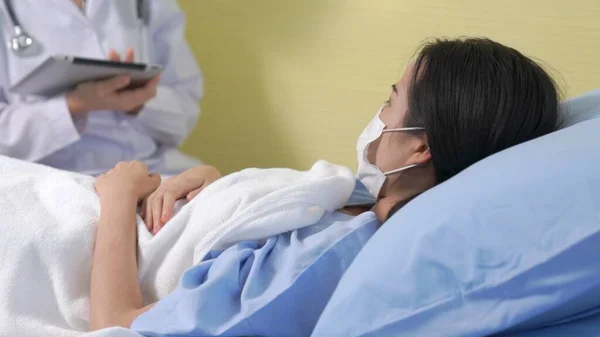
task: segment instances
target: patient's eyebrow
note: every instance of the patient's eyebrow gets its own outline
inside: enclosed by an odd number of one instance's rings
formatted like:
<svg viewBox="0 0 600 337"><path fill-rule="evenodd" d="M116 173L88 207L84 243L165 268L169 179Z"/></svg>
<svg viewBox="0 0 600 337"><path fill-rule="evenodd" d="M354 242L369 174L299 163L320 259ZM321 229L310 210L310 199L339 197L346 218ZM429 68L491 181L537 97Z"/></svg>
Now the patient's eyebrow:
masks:
<svg viewBox="0 0 600 337"><path fill-rule="evenodd" d="M393 83L392 88L393 90L396 94L397 96L398 92L395 83L394 85Z"/></svg>

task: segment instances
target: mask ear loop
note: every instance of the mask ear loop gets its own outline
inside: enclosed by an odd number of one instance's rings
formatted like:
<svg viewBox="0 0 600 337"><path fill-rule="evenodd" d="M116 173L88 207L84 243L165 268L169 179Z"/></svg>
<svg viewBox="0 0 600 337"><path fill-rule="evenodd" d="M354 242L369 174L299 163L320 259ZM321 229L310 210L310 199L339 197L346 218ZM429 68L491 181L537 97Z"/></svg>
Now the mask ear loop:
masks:
<svg viewBox="0 0 600 337"><path fill-rule="evenodd" d="M386 176L401 172L409 169L412 168L419 166L418 164L412 164L400 168L383 173Z"/></svg>
<svg viewBox="0 0 600 337"><path fill-rule="evenodd" d="M423 131L426 129L423 127L403 127L403 128L385 129L382 132L382 133L391 132L412 131Z"/></svg>
<svg viewBox="0 0 600 337"><path fill-rule="evenodd" d="M426 129L423 127L406 127L402 128L398 128L383 130L382 133L391 132L398 132L403 131L401 132L412 131L423 131ZM412 164L397 169L382 173L386 176L401 172L409 169L412 168L419 166L418 164Z"/></svg>

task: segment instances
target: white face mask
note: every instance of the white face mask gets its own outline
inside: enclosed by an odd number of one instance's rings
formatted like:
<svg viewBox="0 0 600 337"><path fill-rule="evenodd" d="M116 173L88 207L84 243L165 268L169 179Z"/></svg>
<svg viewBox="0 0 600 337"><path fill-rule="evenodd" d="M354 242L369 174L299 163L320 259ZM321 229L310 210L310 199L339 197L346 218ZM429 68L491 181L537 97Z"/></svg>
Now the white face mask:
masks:
<svg viewBox="0 0 600 337"><path fill-rule="evenodd" d="M377 199L385 181L386 176L400 172L417 166L417 164L408 165L397 169L383 173L377 166L369 162L368 157L369 145L379 138L383 133L392 132L400 132L424 130L424 127L410 127L390 129L384 129L385 125L380 118L380 114L383 108L381 108L369 124L368 124L359 137L357 143L358 165L358 178L361 182L366 187L373 197Z"/></svg>

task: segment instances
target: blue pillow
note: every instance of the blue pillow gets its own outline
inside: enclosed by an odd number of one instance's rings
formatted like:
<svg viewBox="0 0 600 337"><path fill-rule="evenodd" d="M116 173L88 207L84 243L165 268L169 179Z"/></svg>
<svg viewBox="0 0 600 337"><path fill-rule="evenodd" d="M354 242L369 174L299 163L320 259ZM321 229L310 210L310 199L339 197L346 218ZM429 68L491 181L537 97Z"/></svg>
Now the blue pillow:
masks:
<svg viewBox="0 0 600 337"><path fill-rule="evenodd" d="M513 333L546 326L600 306L600 118L589 119L600 115L600 90L565 103L567 128L509 149L481 161L450 180L423 194L394 215L365 246L340 282L318 323L312 336L446 336L482 336L509 330Z"/></svg>
<svg viewBox="0 0 600 337"><path fill-rule="evenodd" d="M589 120L595 118L600 117L600 89L595 90L574 98L563 103L561 107L561 111L564 115L563 122L563 127L574 125L582 121Z"/></svg>

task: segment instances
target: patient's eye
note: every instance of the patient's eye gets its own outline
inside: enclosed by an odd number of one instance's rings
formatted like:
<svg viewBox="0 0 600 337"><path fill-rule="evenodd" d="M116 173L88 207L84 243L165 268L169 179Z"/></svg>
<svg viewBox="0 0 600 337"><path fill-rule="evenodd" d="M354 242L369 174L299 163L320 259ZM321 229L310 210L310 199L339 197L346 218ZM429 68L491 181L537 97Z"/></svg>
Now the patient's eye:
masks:
<svg viewBox="0 0 600 337"><path fill-rule="evenodd" d="M386 107L389 107L391 104L391 99L389 99L384 102L384 103Z"/></svg>

